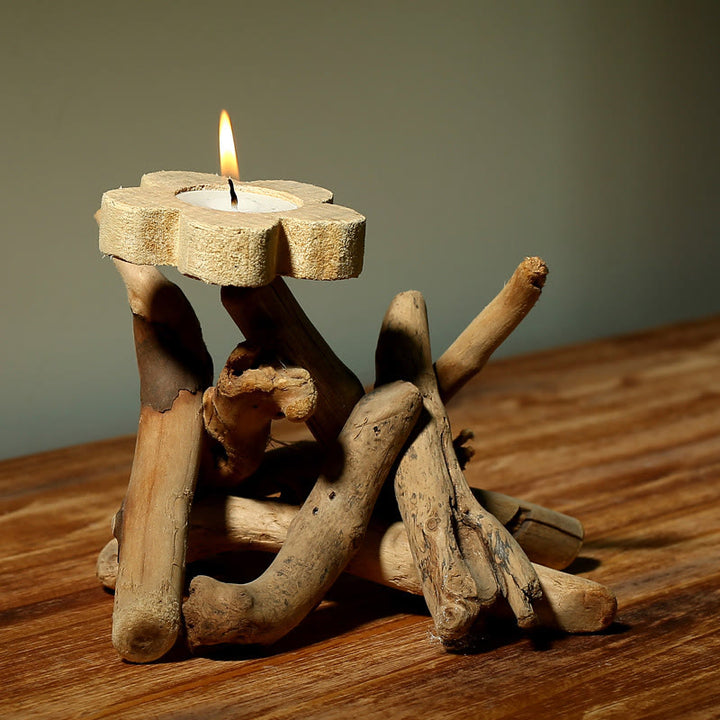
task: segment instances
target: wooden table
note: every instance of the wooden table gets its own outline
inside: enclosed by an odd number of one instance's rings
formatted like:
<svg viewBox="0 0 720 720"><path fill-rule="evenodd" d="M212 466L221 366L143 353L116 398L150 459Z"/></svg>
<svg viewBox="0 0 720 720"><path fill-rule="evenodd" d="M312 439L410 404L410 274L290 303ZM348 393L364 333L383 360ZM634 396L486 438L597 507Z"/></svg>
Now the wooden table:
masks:
<svg viewBox="0 0 720 720"><path fill-rule="evenodd" d="M450 654L429 638L430 622L420 599L343 577L327 601L284 641L261 654L244 649L218 658L188 657L181 649L165 662L140 667L122 663L110 643L112 600L93 578L96 554L109 537L109 519L121 500L131 464L134 438L127 437L11 460L0 464L0 717L172 718L517 718L526 716L604 718L720 718L720 591L720 317L636 335L505 360L489 366L449 409L454 428L473 428L478 454L467 470L471 483L526 498L579 517L586 526L586 545L573 570L614 587L620 606L617 622L606 634L591 636L490 638L472 654Z"/></svg>

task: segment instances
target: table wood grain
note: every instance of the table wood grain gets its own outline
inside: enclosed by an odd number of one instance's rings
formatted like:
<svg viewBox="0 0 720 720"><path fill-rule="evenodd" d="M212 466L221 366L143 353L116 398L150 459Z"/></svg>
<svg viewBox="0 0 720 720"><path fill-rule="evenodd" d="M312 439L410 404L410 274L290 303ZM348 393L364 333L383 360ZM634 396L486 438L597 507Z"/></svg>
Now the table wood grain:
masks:
<svg viewBox="0 0 720 720"><path fill-rule="evenodd" d="M449 406L453 428L473 428L477 453L467 472L472 484L520 496L579 517L586 526L586 544L572 570L613 587L620 601L617 621L605 634L561 637L489 630L470 653L449 654L430 637L430 621L421 600L344 576L327 599L300 627L270 650L243 649L213 657L191 657L180 647L166 660L142 666L120 662L110 643L112 599L93 578L96 554L109 537L109 519L121 500L132 460L133 437L124 437L1 462L0 468L0 716L12 718L499 718L720 718L720 639L720 317L638 334L494 362Z"/></svg>

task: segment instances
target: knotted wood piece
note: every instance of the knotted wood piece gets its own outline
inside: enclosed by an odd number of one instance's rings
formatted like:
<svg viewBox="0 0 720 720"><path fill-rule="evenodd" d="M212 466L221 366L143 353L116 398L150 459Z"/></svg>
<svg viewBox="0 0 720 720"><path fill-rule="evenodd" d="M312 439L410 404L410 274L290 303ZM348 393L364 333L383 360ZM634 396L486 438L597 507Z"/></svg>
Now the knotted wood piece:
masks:
<svg viewBox="0 0 720 720"><path fill-rule="evenodd" d="M289 528L286 541L270 566L259 578L245 585L223 583L205 576L194 577L190 587L190 595L183 608L190 647L230 643L271 643L283 636L299 623L321 599L342 571L362 541L378 494L391 466L417 420L421 405L421 398L416 388L408 382L391 384L363 397L354 409L338 438L336 448L326 468Z"/></svg>
<svg viewBox="0 0 720 720"><path fill-rule="evenodd" d="M271 500L261 500L232 496L211 496L195 502L192 510L187 562L204 559L219 553L255 550L277 553L285 542L288 529L300 508ZM615 597L611 590L596 582L535 564L544 596L537 605L539 624L543 627L571 633L595 632L606 628L614 618L616 606ZM413 560L403 522L388 523L374 517L359 548L346 567L346 572L377 583L417 595L422 595L421 583ZM97 564L98 578L107 589L114 589L117 570L117 541L113 538L101 551ZM492 609L501 613L501 607Z"/></svg>
<svg viewBox="0 0 720 720"><path fill-rule="evenodd" d="M317 388L317 408L307 424L313 434L322 443L329 444L335 440L357 402L364 395L364 388L353 372L342 363L309 319L282 278L278 277L271 283L260 288L223 287L221 291L222 304L248 341L274 354L286 364L307 369Z"/></svg>
<svg viewBox="0 0 720 720"><path fill-rule="evenodd" d="M212 363L204 344L199 323L191 306L179 288L167 280L155 267L135 265L116 259L115 264L126 286L131 309L140 381L141 411L133 465L126 495L114 524L114 531L119 543L119 565L113 613L112 642L121 657L134 662L149 662L162 656L175 642L180 626L180 609L184 580L185 558L189 512L197 477L204 431L201 408L203 390L212 382Z"/></svg>
<svg viewBox="0 0 720 720"><path fill-rule="evenodd" d="M494 606L500 597L505 597L521 627L530 627L538 622L532 603L541 597L539 579L528 558L505 528L475 500L462 473L453 447L451 430L439 393L431 358L426 308L421 293L411 291L396 295L383 320L376 356L378 386L401 379L415 383L423 394L423 413L409 446L400 457L395 473L395 492L408 535L410 547L423 584L423 593L434 620L437 636L445 642L452 643L467 638L483 612Z"/></svg>
<svg viewBox="0 0 720 720"><path fill-rule="evenodd" d="M306 422L315 411L317 395L315 385L307 371L301 368L283 367L280 363L256 365L261 353L259 348L242 342L230 355L215 386L206 390L203 399L203 415L206 431L213 441L210 445L209 462L211 466L203 475L215 484L238 483L253 474L262 462L270 434L271 420L286 418L292 422Z"/></svg>

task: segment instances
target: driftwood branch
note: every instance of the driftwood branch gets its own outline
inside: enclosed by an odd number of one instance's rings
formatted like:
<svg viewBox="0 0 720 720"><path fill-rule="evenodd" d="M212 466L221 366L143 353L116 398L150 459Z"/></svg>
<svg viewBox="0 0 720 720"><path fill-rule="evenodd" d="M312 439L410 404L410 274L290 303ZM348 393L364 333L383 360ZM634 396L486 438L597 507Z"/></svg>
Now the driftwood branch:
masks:
<svg viewBox="0 0 720 720"><path fill-rule="evenodd" d="M532 626L538 620L532 603L541 596L538 578L529 560L506 529L475 500L463 476L453 447L450 426L440 398L432 365L425 302L418 292L398 294L390 305L383 322L376 355L378 385L400 379L411 381L422 391L424 411L410 446L401 454L395 474L395 491L413 555L423 584L423 593L434 620L437 634L444 642L455 642L467 637L483 611L493 606L501 595L505 597L522 628Z"/></svg>
<svg viewBox="0 0 720 720"><path fill-rule="evenodd" d="M324 595L362 542L377 496L394 460L416 421L420 410L421 400L417 389L409 383L394 383L363 397L355 407L338 438L337 445L329 463L289 528L286 542L266 572L253 582L244 585L226 584L205 576L198 576L191 582L190 595L183 608L190 647L227 643L271 643L284 635L299 623Z"/></svg>
<svg viewBox="0 0 720 720"><path fill-rule="evenodd" d="M524 260L498 295L489 303L442 355L436 362L435 367L440 395L445 403L484 366L492 354L530 311L539 298L547 276L548 268L540 258L532 257Z"/></svg>
<svg viewBox="0 0 720 720"><path fill-rule="evenodd" d="M260 500L229 496L204 498L194 504L188 548L188 563L224 552L255 550L277 553L286 540L288 529L298 512L297 506L266 500ZM572 633L599 631L608 626L614 618L616 603L613 593L603 585L539 565L535 565L543 592L543 598L537 605L540 626ZM361 545L345 569L348 573L380 584L418 595L422 595L422 587L411 553L403 522L389 523L374 519L370 524ZM112 539L98 556L97 571L99 580L109 589L114 589L117 567L117 541Z"/></svg>
<svg viewBox="0 0 720 720"><path fill-rule="evenodd" d="M223 287L221 296L224 306L248 341L276 352L286 363L307 369L318 386L318 409L308 424L315 437L326 443L336 437L357 400L362 396L363 388L356 376L342 363L307 317L282 278L278 277L269 285L257 288ZM538 258L528 258L523 261L500 293L472 322L438 360L435 367L442 400L446 402L475 374L480 371L491 355L534 306L541 293L548 271L544 262Z"/></svg>
<svg viewBox="0 0 720 720"><path fill-rule="evenodd" d="M285 364L304 368L309 372L317 387L317 408L307 424L314 436L323 443L331 443L341 430L356 403L364 393L363 386L355 375L338 358L304 312L282 278L278 276L271 284L257 288L222 287L221 298L224 306L247 340L280 358Z"/></svg>
<svg viewBox="0 0 720 720"><path fill-rule="evenodd" d="M210 449L212 467L204 475L215 482L234 483L244 480L257 470L263 459L270 434L271 421L284 417L293 422L306 422L315 411L317 395L315 385L307 371L299 368L287 368L277 364L255 366L260 354L260 349L243 342L232 352L215 386L205 391L203 402L203 414L206 431L213 441Z"/></svg>
<svg viewBox="0 0 720 720"><path fill-rule="evenodd" d="M148 662L162 656L175 642L180 625L180 607L183 589L188 518L199 466L203 433L201 410L202 391L212 382L212 364L203 342L199 323L191 306L179 288L165 279L156 268L114 261L126 286L131 309L140 380L141 412L134 459L126 496L115 523L115 534L119 542L119 564L113 616L112 642L121 657L136 662Z"/></svg>
<svg viewBox="0 0 720 720"><path fill-rule="evenodd" d="M582 524L576 518L542 506L497 492L471 488L473 495L483 507L507 527L532 561L556 569L562 569L570 565L577 556L582 546L584 533ZM259 469L238 488L239 493L249 497L268 497L279 494L283 501L292 504L302 504L321 470L325 452L318 443L306 441L268 450Z"/></svg>

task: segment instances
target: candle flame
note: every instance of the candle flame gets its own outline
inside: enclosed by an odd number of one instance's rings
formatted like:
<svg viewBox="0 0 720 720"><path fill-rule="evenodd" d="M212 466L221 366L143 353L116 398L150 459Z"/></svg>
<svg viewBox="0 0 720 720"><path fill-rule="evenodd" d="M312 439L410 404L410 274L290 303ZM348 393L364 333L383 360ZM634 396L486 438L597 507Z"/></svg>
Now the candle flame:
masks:
<svg viewBox="0 0 720 720"><path fill-rule="evenodd" d="M220 116L219 127L219 145L221 174L227 177L234 178L239 180L239 173L237 157L230 118L226 110L223 109Z"/></svg>

